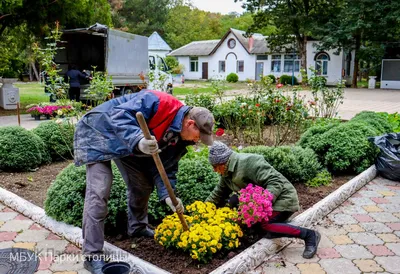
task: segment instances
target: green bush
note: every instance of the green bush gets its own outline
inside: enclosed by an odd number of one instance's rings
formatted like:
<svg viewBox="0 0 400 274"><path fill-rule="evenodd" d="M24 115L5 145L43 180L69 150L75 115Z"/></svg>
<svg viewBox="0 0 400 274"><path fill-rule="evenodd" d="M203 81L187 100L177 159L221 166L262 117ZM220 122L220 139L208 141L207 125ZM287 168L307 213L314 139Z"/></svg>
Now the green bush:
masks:
<svg viewBox="0 0 400 274"><path fill-rule="evenodd" d="M25 171L36 168L41 164L50 162L51 160L43 142L37 135L21 127L15 126L11 126L9 127L0 127L0 170L11 171Z"/></svg>
<svg viewBox="0 0 400 274"><path fill-rule="evenodd" d="M319 172L316 177L308 181L307 181L306 185L310 187L316 187L329 185L331 183L332 177L330 173L326 170L322 170L324 171Z"/></svg>
<svg viewBox="0 0 400 274"><path fill-rule="evenodd" d="M281 75L279 79L279 83L286 85L292 85L292 76L286 75ZM294 77L294 85L298 85L298 81L296 77Z"/></svg>
<svg viewBox="0 0 400 274"><path fill-rule="evenodd" d="M212 167L209 163L206 154L207 150L202 150L197 157L193 155L186 158L186 155L179 163L179 170L177 174L176 193L177 195L182 201L185 206L197 201L204 201L214 188L219 181L219 175L215 172L214 172ZM166 215L171 213L169 208L164 204L159 203L157 193L153 192L150 198L149 205L149 213L150 217L156 220L159 220L165 217ZM198 154L195 151L194 154Z"/></svg>
<svg viewBox="0 0 400 274"><path fill-rule="evenodd" d="M208 110L212 111L215 105L215 97L210 94L190 94L185 97L185 104L189 106L199 107L203 107L208 109Z"/></svg>
<svg viewBox="0 0 400 274"><path fill-rule="evenodd" d="M333 172L361 172L373 164L375 157L379 151L367 139L368 137L378 135L378 131L372 127L360 122L346 122L330 129L318 136L314 136L314 141L306 143L305 147L310 147L318 154L323 165Z"/></svg>
<svg viewBox="0 0 400 274"><path fill-rule="evenodd" d="M228 82L232 83L236 83L238 80L239 79L237 74L233 73L231 73L227 75L226 80Z"/></svg>
<svg viewBox="0 0 400 274"><path fill-rule="evenodd" d="M310 149L306 149L296 146L284 146L276 147L254 146L244 148L241 152L246 153L254 153L263 155L267 162L273 166L278 171L287 178L290 182L295 183L302 182L304 183L314 178L322 168L321 164L318 162L317 155Z"/></svg>
<svg viewBox="0 0 400 274"><path fill-rule="evenodd" d="M34 133L39 136L44 143L47 150L53 160L56 160L68 158L72 158L73 154L73 146L74 130L74 126L68 123L58 124L53 121L48 121L40 124L37 128L33 129Z"/></svg>
<svg viewBox="0 0 400 274"><path fill-rule="evenodd" d="M392 129L391 132L396 132L394 133L400 132L400 114L396 112L396 113L389 114L386 112L380 112L378 114L388 121Z"/></svg>
<svg viewBox="0 0 400 274"><path fill-rule="evenodd" d="M72 163L58 174L55 180L48 189L44 206L46 214L58 221L80 227L82 226L82 221L86 183L86 166L77 167ZM108 203L108 210L109 212L105 224L107 230L124 229L126 228L127 212L127 206L126 202L127 198L126 191L126 185L115 164L113 162L112 167L114 177L109 200Z"/></svg>
<svg viewBox="0 0 400 274"><path fill-rule="evenodd" d="M273 75L271 74L263 77L269 77L272 81L272 83L276 83L276 77Z"/></svg>
<svg viewBox="0 0 400 274"><path fill-rule="evenodd" d="M177 58L176 58L173 56L167 56L165 59L165 61L170 70L172 70L179 66L179 62L178 62Z"/></svg>
<svg viewBox="0 0 400 274"><path fill-rule="evenodd" d="M350 122L361 122L372 127L376 129L379 136L380 135L385 133L389 133L393 131L393 128L389 122L387 118L386 120L381 114L371 111L362 111L350 120Z"/></svg>
<svg viewBox="0 0 400 274"><path fill-rule="evenodd" d="M304 148L308 147L309 148L313 149L317 154L319 153L318 148L320 147L319 143L321 142L321 138L322 134L339 125L341 121L337 120L330 120L325 123L320 123L313 126L309 128L301 135L300 139L297 144L298 145Z"/></svg>

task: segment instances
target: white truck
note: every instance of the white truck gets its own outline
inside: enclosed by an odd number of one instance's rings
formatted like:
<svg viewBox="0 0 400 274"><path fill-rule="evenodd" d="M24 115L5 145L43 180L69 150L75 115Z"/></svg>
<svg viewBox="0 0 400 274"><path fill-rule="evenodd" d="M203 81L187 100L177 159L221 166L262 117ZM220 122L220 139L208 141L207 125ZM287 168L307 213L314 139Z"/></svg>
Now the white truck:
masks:
<svg viewBox="0 0 400 274"><path fill-rule="evenodd" d="M111 29L104 25L96 24L87 28L64 30L61 39L61 44L59 49L55 58L55 62L59 65L61 70L60 74L64 74L68 71L68 66L73 64L80 70L92 71L94 66L97 71L105 71L111 79L115 88L114 95L119 96L139 91L143 87L165 91L172 94L172 77L168 70L170 70L161 56L148 56L148 39L147 37ZM85 101L88 97L85 91L90 84L88 81L82 81L81 86L81 94L80 98ZM149 74L152 81L149 82Z"/></svg>

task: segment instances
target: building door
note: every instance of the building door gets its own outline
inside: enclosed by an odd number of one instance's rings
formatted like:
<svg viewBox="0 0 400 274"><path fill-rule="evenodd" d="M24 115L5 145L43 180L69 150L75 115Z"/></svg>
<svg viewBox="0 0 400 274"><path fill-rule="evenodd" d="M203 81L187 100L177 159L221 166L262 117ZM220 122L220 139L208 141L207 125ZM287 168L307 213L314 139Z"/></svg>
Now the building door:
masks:
<svg viewBox="0 0 400 274"><path fill-rule="evenodd" d="M264 63L262 62L256 62L256 71L255 80L260 80L263 75L263 71Z"/></svg>
<svg viewBox="0 0 400 274"><path fill-rule="evenodd" d="M208 62L203 62L202 65L202 79L208 79Z"/></svg>

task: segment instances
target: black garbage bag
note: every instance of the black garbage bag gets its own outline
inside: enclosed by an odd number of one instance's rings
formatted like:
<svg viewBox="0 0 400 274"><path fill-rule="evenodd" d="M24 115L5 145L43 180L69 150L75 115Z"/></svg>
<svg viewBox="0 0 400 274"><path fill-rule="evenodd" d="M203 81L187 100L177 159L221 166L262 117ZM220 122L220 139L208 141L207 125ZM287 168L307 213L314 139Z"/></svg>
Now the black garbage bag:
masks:
<svg viewBox="0 0 400 274"><path fill-rule="evenodd" d="M370 137L369 140L373 143L380 149L380 153L378 155L376 159L375 164L379 174L383 177L395 181L400 181L400 133L390 133L380 136L374 137Z"/></svg>

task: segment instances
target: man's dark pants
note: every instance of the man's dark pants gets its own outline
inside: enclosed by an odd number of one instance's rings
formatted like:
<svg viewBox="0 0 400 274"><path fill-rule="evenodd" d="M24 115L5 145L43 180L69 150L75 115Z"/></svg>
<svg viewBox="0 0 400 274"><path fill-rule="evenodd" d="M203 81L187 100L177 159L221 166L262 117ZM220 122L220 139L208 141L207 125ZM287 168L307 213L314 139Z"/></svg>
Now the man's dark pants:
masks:
<svg viewBox="0 0 400 274"><path fill-rule="evenodd" d="M86 190L83 219L83 254L90 255L102 253L104 242L104 222L108 214L107 204L110 194L113 177L111 166L111 161L107 161L93 164L88 164L86 170ZM147 208L149 198L154 188L154 179L152 174L144 168L143 162L147 160L133 160L133 157L126 157L118 160L114 160L123 178L127 185L128 207L128 234L131 235L147 228L148 220Z"/></svg>

